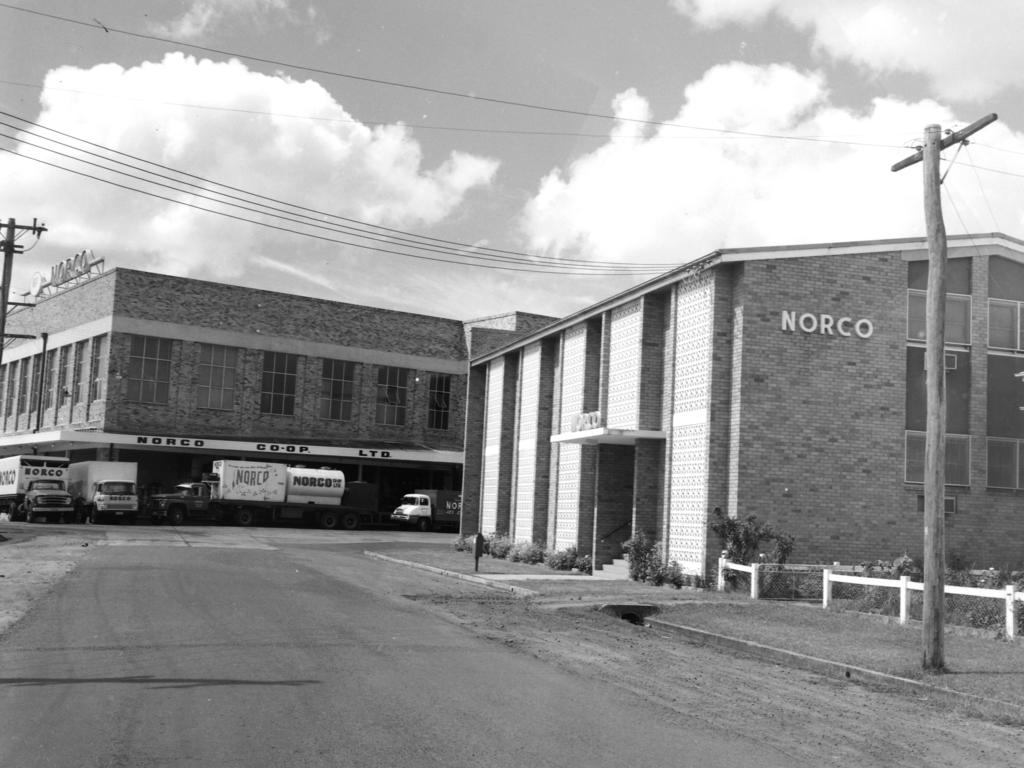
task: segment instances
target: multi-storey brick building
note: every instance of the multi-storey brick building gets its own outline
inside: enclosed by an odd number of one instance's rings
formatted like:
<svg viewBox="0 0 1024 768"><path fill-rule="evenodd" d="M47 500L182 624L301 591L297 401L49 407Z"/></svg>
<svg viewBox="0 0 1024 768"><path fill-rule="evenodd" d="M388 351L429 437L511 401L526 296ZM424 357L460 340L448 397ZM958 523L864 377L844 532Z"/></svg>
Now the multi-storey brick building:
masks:
<svg viewBox="0 0 1024 768"><path fill-rule="evenodd" d="M14 339L4 351L0 379L0 454L68 455L72 460L100 459L138 462L140 486L149 491L200 478L216 458L266 459L343 469L348 477L378 484L382 511L393 507L402 494L417 487L460 488L469 339L551 320L513 314L472 323L118 268L98 275L89 274L43 293L33 306L12 309L5 329Z"/></svg>
<svg viewBox="0 0 1024 768"><path fill-rule="evenodd" d="M600 564L619 554L622 542L640 529L661 542L663 554L693 574L706 574L721 545L708 526L716 506L734 517L756 516L796 537L793 561L846 563L922 553L925 397L924 308L928 266L925 240L903 240L716 251L474 359L469 372L463 531L503 532L559 550L573 545ZM1024 546L1024 242L996 234L950 238L946 329L947 407L945 531L948 557L983 567L1022 563Z"/></svg>

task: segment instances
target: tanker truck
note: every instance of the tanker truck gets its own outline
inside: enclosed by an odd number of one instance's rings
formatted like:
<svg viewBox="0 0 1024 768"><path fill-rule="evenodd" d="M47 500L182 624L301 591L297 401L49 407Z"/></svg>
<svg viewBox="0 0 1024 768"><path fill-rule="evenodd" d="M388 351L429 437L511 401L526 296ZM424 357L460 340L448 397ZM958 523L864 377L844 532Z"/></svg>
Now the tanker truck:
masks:
<svg viewBox="0 0 1024 768"><path fill-rule="evenodd" d="M352 530L361 524L379 522L376 486L368 483L346 484L344 473L339 470L292 467L279 463L232 460L213 461L213 472L204 476L200 482L181 483L173 493L150 495L147 509L154 524L165 522L175 525L192 522L232 523L245 526L261 523L305 523L331 529L341 527Z"/></svg>

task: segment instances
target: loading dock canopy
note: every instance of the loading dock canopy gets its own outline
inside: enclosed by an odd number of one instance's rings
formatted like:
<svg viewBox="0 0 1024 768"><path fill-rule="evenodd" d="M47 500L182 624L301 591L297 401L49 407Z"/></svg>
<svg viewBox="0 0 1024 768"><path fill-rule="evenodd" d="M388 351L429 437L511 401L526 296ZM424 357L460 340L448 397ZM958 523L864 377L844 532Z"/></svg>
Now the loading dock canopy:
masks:
<svg viewBox="0 0 1024 768"><path fill-rule="evenodd" d="M200 451L206 453L255 454L282 459L313 458L377 459L382 460L462 464L465 456L462 451L444 451L411 445L399 446L384 444L377 446L343 446L261 441L234 440L196 436L176 436L144 435L78 430L54 430L50 431L0 436L0 454L37 453L41 454L101 446L115 446L126 449L185 451Z"/></svg>

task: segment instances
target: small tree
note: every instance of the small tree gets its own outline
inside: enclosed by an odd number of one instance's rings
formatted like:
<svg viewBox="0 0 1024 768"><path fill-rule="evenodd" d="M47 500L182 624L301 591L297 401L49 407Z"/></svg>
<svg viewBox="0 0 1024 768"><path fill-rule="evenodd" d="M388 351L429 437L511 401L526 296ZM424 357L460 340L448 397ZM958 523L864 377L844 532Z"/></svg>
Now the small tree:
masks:
<svg viewBox="0 0 1024 768"><path fill-rule="evenodd" d="M768 541L773 542L772 549L764 555L768 563L783 564L788 560L794 546L794 538L790 535L777 530L770 525L759 521L755 514L744 519L734 518L728 516L716 507L713 514L714 518L710 525L711 530L718 536L726 557L729 561L741 564L751 564L760 552L761 545Z"/></svg>

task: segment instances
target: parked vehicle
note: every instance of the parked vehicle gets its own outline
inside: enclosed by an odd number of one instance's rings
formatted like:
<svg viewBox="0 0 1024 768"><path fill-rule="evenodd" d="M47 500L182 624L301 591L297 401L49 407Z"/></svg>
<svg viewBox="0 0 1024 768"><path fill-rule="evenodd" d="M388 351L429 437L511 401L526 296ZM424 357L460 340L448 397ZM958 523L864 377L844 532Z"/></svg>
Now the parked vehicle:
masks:
<svg viewBox="0 0 1024 768"><path fill-rule="evenodd" d="M291 467L278 463L229 460L213 461L213 472L200 481L180 484L174 493L150 495L147 508L154 523L166 521L174 525L199 521L239 524L245 526L257 523L307 523L331 529L341 527L352 530L365 523L379 522L377 486L367 483L346 484L344 474L340 470Z"/></svg>
<svg viewBox="0 0 1024 768"><path fill-rule="evenodd" d="M70 519L74 511L71 497L66 486L69 462L68 458L31 455L17 455L0 459L0 511L6 511L12 520L25 520L32 522L42 519L52 522Z"/></svg>
<svg viewBox="0 0 1024 768"><path fill-rule="evenodd" d="M88 517L94 523L111 520L133 523L137 518L139 507L137 484L138 465L134 462L85 461L70 464L68 468L68 486L78 517Z"/></svg>
<svg viewBox="0 0 1024 768"><path fill-rule="evenodd" d="M456 491L440 490L418 490L404 496L399 505L391 515L391 521L404 525L410 525L422 531L445 528L459 528L461 514L461 493Z"/></svg>

